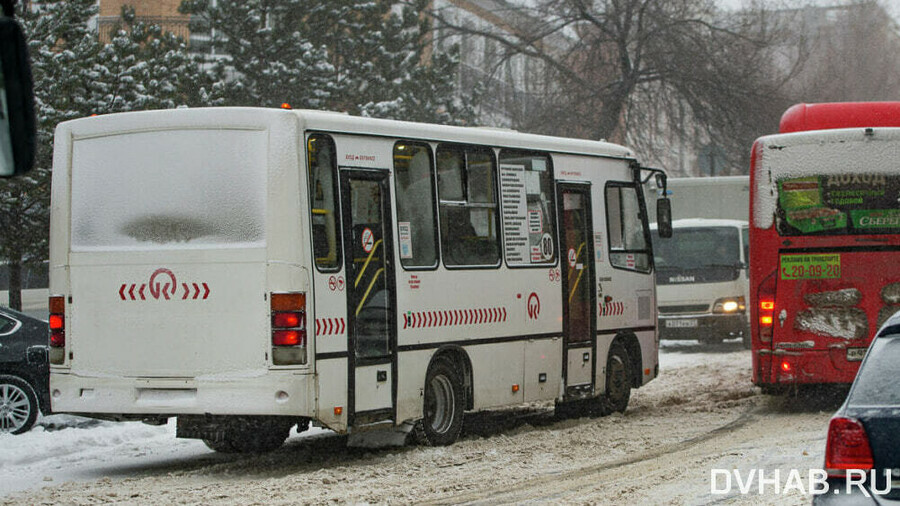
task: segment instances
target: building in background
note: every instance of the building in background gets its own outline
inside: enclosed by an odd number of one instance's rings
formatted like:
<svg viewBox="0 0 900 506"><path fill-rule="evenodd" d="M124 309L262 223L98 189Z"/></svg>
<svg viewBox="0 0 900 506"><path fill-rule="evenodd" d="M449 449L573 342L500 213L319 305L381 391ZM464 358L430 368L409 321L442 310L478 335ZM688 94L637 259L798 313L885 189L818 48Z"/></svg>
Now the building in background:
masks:
<svg viewBox="0 0 900 506"><path fill-rule="evenodd" d="M146 23L159 25L165 31L170 32L186 40L190 38L189 22L190 16L178 13L178 8L182 0L98 0L99 7L98 30L101 42L111 40L110 33L124 25L121 15L123 6L127 5L133 8L137 19Z"/></svg>

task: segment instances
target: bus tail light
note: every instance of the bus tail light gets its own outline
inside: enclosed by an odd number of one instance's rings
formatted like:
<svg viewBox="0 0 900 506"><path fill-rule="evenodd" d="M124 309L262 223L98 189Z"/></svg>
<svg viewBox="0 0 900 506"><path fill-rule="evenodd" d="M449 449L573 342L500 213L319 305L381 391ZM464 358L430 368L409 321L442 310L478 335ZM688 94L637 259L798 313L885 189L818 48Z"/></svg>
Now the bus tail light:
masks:
<svg viewBox="0 0 900 506"><path fill-rule="evenodd" d="M870 470L873 466L873 456L865 428L858 420L852 418L836 417L830 420L826 446L825 467L829 477L846 477L846 470Z"/></svg>
<svg viewBox="0 0 900 506"><path fill-rule="evenodd" d="M297 365L306 363L307 336L306 329L306 294L301 292L292 292L290 293L272 293L270 299L271 303L271 324L272 356L274 365Z"/></svg>
<svg viewBox="0 0 900 506"><path fill-rule="evenodd" d="M50 363L58 365L64 363L65 357L66 340L65 323L65 296L49 296L49 316L48 320L50 331Z"/></svg>
<svg viewBox="0 0 900 506"><path fill-rule="evenodd" d="M773 336L775 305L775 291L776 285L774 271L760 285L758 292L758 333L761 342L767 343L772 341Z"/></svg>

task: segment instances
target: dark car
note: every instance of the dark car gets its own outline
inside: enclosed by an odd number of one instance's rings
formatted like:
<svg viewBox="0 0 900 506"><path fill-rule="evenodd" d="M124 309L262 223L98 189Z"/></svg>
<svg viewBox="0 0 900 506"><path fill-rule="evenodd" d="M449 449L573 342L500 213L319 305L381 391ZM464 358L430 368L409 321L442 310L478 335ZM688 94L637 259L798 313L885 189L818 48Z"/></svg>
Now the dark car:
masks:
<svg viewBox="0 0 900 506"><path fill-rule="evenodd" d="M31 429L37 418L38 412L49 414L50 407L49 394L48 323L4 307L0 307L0 433L20 434Z"/></svg>
<svg viewBox="0 0 900 506"><path fill-rule="evenodd" d="M830 421L826 445L825 468L828 474L828 492L814 497L814 504L900 504L900 311L884 324L873 341L862 363L845 402Z"/></svg>

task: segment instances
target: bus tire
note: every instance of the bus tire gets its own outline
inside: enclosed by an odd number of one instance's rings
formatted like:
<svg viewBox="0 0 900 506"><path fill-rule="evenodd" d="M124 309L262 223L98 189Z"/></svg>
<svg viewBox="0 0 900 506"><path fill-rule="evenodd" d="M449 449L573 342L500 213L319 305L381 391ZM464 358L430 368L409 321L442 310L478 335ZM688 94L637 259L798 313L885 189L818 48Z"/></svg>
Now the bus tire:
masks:
<svg viewBox="0 0 900 506"><path fill-rule="evenodd" d="M14 435L21 434L31 429L36 422L39 406L36 394L30 384L16 376L0 375L0 433L10 433Z"/></svg>
<svg viewBox="0 0 900 506"><path fill-rule="evenodd" d="M430 446L445 446L454 443L460 434L463 425L464 411L466 403L465 392L461 375L455 362L448 358L442 357L435 360L428 369L425 383L423 409L423 418L415 424L415 435L417 442Z"/></svg>
<svg viewBox="0 0 900 506"><path fill-rule="evenodd" d="M606 390L602 397L607 413L619 412L624 413L629 403L632 383L632 368L630 358L625 347L619 340L615 340L611 345L607 360L606 375Z"/></svg>

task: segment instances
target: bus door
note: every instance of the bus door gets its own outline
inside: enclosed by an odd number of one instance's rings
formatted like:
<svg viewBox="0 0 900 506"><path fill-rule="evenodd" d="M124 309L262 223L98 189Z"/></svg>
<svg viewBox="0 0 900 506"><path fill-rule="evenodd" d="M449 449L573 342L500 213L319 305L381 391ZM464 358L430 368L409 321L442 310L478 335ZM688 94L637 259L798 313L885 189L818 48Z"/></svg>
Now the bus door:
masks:
<svg viewBox="0 0 900 506"><path fill-rule="evenodd" d="M595 289L594 257L592 240L593 234L591 217L590 184L559 184L557 189L560 223L560 243L562 262L563 333L564 339L563 375L566 387L565 395L569 400L593 395L596 372L596 346Z"/></svg>
<svg viewBox="0 0 900 506"><path fill-rule="evenodd" d="M396 330L395 319L395 293L391 228L390 198L387 171L342 170L341 185L345 241L345 259L347 276L348 346L348 426L358 429L383 427L395 423Z"/></svg>

